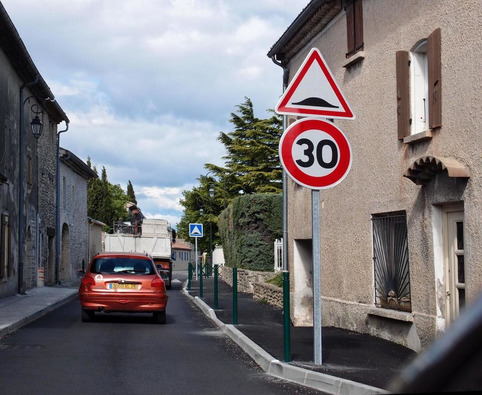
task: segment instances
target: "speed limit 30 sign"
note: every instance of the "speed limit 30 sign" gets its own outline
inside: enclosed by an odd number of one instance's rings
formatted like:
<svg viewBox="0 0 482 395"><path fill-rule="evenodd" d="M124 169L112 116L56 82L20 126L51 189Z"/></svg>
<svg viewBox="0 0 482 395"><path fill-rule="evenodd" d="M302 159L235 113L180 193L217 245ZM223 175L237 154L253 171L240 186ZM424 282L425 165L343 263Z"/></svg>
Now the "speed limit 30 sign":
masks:
<svg viewBox="0 0 482 395"><path fill-rule="evenodd" d="M350 144L342 131L332 123L324 120L307 118L295 122L286 129L280 140L279 150L282 166L289 176L298 184L311 189L325 189L335 186L345 178L351 167L352 160Z"/></svg>

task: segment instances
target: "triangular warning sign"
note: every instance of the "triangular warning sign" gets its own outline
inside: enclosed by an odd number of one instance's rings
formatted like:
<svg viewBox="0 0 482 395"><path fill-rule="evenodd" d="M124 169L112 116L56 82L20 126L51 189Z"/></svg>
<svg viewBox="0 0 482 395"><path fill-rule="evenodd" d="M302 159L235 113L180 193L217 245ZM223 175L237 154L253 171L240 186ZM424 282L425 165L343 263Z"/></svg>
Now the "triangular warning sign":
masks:
<svg viewBox="0 0 482 395"><path fill-rule="evenodd" d="M342 93L320 52L317 48L313 48L308 55L294 77L276 106L275 111L279 114L283 114L303 116L316 116L328 118L335 118L354 119L355 116Z"/></svg>

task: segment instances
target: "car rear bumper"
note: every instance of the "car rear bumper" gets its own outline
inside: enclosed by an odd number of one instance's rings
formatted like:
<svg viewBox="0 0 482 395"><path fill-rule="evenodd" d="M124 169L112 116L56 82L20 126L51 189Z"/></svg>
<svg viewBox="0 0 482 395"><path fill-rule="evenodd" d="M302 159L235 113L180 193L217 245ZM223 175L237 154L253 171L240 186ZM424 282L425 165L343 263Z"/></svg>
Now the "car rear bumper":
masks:
<svg viewBox="0 0 482 395"><path fill-rule="evenodd" d="M168 296L165 294L160 295L150 294L137 294L129 293L128 295L124 293L90 293L80 292L79 297L82 308L88 310L105 311L144 312L166 311Z"/></svg>

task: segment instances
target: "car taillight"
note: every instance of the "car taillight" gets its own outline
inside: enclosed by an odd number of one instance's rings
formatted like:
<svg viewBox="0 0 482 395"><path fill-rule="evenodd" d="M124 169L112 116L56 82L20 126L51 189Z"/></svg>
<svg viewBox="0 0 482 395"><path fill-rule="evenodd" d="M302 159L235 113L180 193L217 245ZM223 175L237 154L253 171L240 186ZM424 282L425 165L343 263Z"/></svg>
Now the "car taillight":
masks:
<svg viewBox="0 0 482 395"><path fill-rule="evenodd" d="M90 288L91 287L95 285L95 279L92 277L88 276L84 276L82 279L81 283L85 290L89 290Z"/></svg>
<svg viewBox="0 0 482 395"><path fill-rule="evenodd" d="M151 285L151 287L159 288L159 287L163 288L164 286L164 282L160 277L156 277L156 278L152 280Z"/></svg>

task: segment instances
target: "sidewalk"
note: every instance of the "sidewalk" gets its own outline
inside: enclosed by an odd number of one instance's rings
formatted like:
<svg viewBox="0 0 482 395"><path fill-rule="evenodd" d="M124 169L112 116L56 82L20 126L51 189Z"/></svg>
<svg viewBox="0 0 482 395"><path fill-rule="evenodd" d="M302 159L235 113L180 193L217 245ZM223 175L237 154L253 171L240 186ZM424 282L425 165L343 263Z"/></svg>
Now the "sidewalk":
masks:
<svg viewBox="0 0 482 395"><path fill-rule="evenodd" d="M293 381L333 394L347 393L368 394L388 392L389 385L417 355L411 350L391 342L372 336L332 327L322 327L322 365L314 365L313 327L290 327L290 340L291 360L288 364L284 362L284 331L282 310L253 299L251 294L238 293L238 325L232 326L233 297L231 287L220 278L218 284L218 309L214 310L214 281L212 277L203 279L203 299L199 298L199 281L191 281L191 290L187 290L185 285L184 291L209 317L268 373L281 378Z"/></svg>
<svg viewBox="0 0 482 395"><path fill-rule="evenodd" d="M70 286L42 287L34 288L27 291L25 295L16 295L5 298L0 298L0 338L39 318L44 315L77 297L78 285L73 284Z"/></svg>

